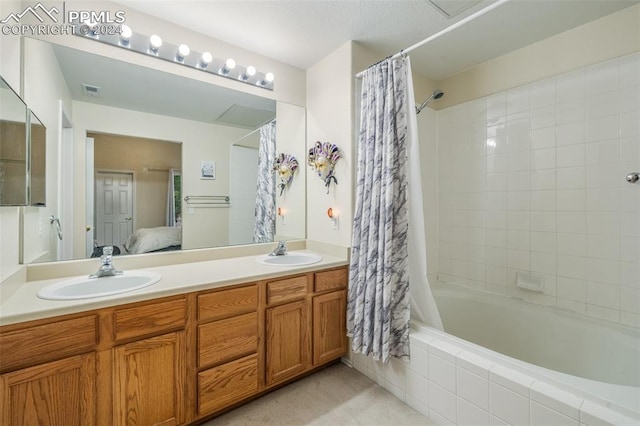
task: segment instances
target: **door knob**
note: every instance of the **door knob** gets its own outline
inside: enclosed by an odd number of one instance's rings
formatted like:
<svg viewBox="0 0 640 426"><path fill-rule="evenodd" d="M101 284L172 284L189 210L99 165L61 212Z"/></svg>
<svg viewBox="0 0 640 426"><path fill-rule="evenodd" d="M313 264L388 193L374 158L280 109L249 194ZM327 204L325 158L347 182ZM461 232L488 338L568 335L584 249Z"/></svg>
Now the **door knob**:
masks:
<svg viewBox="0 0 640 426"><path fill-rule="evenodd" d="M634 183L638 182L639 179L640 181L640 172L631 172L633 173L629 173L626 177L626 181L630 183Z"/></svg>
<svg viewBox="0 0 640 426"><path fill-rule="evenodd" d="M86 230L87 232L91 231L91 226L86 226Z"/></svg>
<svg viewBox="0 0 640 426"><path fill-rule="evenodd" d="M125 220L130 221L132 220L132 217L126 217Z"/></svg>

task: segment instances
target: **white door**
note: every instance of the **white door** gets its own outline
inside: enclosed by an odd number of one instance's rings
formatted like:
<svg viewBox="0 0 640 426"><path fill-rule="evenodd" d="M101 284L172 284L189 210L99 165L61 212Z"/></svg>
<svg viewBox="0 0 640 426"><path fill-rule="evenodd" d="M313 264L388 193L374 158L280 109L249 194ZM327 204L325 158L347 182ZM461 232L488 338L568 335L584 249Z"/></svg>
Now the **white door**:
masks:
<svg viewBox="0 0 640 426"><path fill-rule="evenodd" d="M107 245L123 245L128 237L133 231L133 175L130 173L96 172L96 190L95 194L96 204L96 238L98 246Z"/></svg>
<svg viewBox="0 0 640 426"><path fill-rule="evenodd" d="M258 149L232 145L230 152L230 178L229 193L231 201L231 205L229 211L229 244L233 245L242 244L249 244L253 242L253 233L257 186L257 177Z"/></svg>
<svg viewBox="0 0 640 426"><path fill-rule="evenodd" d="M94 191L95 187L94 182L94 138L87 137L86 140L86 211L85 221L86 226L85 243L85 253L87 258L92 256L95 238L94 213Z"/></svg>

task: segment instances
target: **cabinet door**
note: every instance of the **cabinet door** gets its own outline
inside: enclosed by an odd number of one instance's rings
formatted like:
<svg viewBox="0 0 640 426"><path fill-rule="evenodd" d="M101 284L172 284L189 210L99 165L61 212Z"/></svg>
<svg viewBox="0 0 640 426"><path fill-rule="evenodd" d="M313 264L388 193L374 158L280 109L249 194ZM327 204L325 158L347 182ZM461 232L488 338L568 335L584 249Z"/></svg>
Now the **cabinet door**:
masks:
<svg viewBox="0 0 640 426"><path fill-rule="evenodd" d="M286 380L302 372L309 367L311 356L311 326L309 314L309 302L304 300L267 309L266 316L267 337L266 342L266 380L267 386Z"/></svg>
<svg viewBox="0 0 640 426"><path fill-rule="evenodd" d="M113 390L114 412L114 423L120 425L177 425L184 422L186 401L183 399L186 392L185 382L186 374L186 349L184 332L180 331L131 343L114 348L114 385Z"/></svg>
<svg viewBox="0 0 640 426"><path fill-rule="evenodd" d="M96 401L95 394L95 354L89 354L72 357L5 374L0 377L0 402L1 424L6 425L53 425L68 426L75 425L82 426L95 424Z"/></svg>
<svg viewBox="0 0 640 426"><path fill-rule="evenodd" d="M313 352L314 366L337 358L345 354L347 349L346 328L346 291L343 290L313 297Z"/></svg>

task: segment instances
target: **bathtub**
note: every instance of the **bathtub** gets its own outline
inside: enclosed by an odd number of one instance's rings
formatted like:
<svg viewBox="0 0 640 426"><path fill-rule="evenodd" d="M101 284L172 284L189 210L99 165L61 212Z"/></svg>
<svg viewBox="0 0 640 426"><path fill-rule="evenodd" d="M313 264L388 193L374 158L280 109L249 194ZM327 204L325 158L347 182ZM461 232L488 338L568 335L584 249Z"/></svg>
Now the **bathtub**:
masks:
<svg viewBox="0 0 640 426"><path fill-rule="evenodd" d="M385 366L355 353L351 359L355 367L411 406L429 417L433 423L448 425L577 425L640 425L640 331L544 306L448 284L434 283L432 288L445 328L445 333L413 320L411 338L411 359L407 364L396 360Z"/></svg>

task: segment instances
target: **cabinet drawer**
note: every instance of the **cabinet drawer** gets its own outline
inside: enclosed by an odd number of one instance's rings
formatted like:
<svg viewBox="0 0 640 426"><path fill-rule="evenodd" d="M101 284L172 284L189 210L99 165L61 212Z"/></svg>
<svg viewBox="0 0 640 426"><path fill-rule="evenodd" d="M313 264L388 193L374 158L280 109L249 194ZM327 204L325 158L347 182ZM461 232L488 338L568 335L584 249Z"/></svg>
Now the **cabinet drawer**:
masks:
<svg viewBox="0 0 640 426"><path fill-rule="evenodd" d="M97 315L90 316L60 321L6 333L0 334L0 371L5 372L28 366L42 363L88 352L94 349L97 342Z"/></svg>
<svg viewBox="0 0 640 426"><path fill-rule="evenodd" d="M178 299L169 301L144 305L118 310L114 314L114 328L116 341L184 328L186 320L186 299Z"/></svg>
<svg viewBox="0 0 640 426"><path fill-rule="evenodd" d="M300 276L276 281L267 282L267 304L274 304L291 301L302 299L306 297L308 284L307 281L307 276Z"/></svg>
<svg viewBox="0 0 640 426"><path fill-rule="evenodd" d="M212 413L218 410L231 405L257 393L258 387L258 362L257 355L254 354L205 371L198 374L198 415L201 416Z"/></svg>
<svg viewBox="0 0 640 426"><path fill-rule="evenodd" d="M314 288L314 292L320 292L338 289L346 288L348 283L348 268L341 268L333 270L320 272L315 273Z"/></svg>
<svg viewBox="0 0 640 426"><path fill-rule="evenodd" d="M257 300L258 296L257 289L257 284L249 286L218 291L199 295L198 298L198 317L199 321L210 320L215 320L255 311L257 310Z"/></svg>
<svg viewBox="0 0 640 426"><path fill-rule="evenodd" d="M258 316L256 312L204 324L198 327L198 366L201 368L221 363L249 354L257 352L258 336Z"/></svg>

